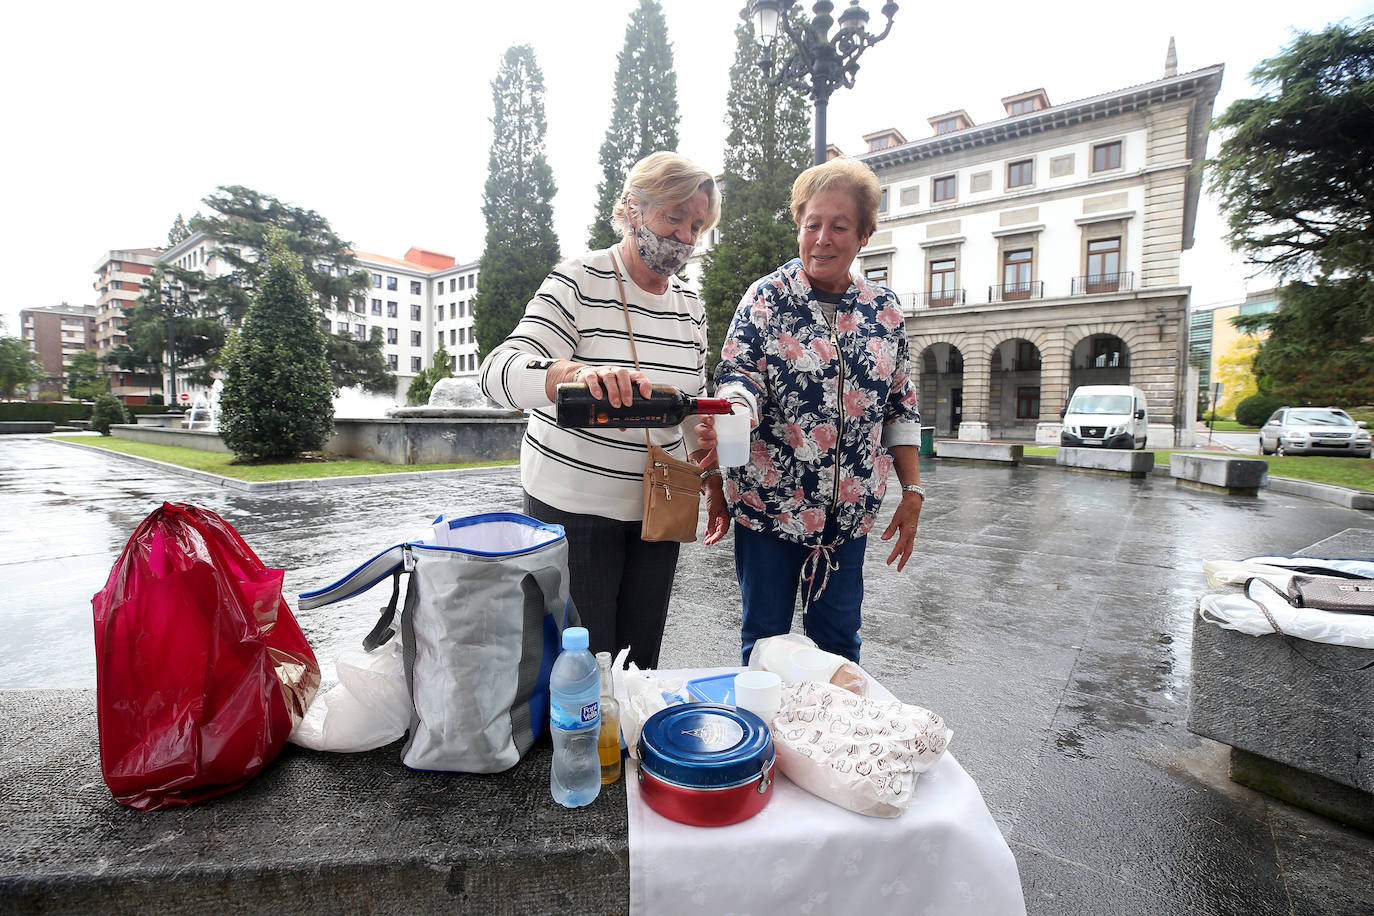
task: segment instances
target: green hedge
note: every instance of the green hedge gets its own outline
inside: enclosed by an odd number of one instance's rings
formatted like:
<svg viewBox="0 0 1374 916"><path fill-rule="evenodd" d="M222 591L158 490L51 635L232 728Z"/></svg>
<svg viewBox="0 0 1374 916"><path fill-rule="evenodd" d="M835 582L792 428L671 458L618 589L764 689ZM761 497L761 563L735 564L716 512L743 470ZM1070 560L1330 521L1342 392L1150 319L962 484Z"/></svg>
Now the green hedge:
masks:
<svg viewBox="0 0 1374 916"><path fill-rule="evenodd" d="M0 421L49 421L59 424L64 424L70 420L89 420L92 412L92 404L72 402L0 402ZM130 405L129 409L135 414L160 414L176 408L160 405Z"/></svg>

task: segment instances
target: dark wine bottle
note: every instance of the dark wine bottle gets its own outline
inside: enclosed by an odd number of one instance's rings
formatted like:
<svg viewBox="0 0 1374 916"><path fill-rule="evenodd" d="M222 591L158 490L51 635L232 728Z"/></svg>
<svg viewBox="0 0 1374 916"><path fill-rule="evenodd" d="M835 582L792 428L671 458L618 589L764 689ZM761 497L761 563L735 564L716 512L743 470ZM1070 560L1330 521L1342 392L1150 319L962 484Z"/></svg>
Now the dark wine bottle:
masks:
<svg viewBox="0 0 1374 916"><path fill-rule="evenodd" d="M615 407L605 398L594 399L585 383L565 383L558 386L556 394L556 417L559 426L574 428L612 427L617 428L667 427L679 424L688 416L696 414L727 414L731 412L732 403L722 398L691 397L675 387L663 385L653 386L651 395L646 399L636 387L631 404Z"/></svg>

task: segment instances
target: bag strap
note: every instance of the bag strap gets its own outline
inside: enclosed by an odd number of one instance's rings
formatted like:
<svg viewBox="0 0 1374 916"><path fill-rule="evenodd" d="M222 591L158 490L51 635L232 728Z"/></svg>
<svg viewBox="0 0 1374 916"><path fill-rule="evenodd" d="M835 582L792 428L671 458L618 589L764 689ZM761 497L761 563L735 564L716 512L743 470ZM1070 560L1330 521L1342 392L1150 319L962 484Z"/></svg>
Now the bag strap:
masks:
<svg viewBox="0 0 1374 916"><path fill-rule="evenodd" d="M397 544L375 556L341 579L323 588L299 593L298 600L300 610L311 610L344 600L367 591L388 576L397 573L404 565L404 544Z"/></svg>
<svg viewBox="0 0 1374 916"><path fill-rule="evenodd" d="M637 371L642 371L637 356L637 351L621 274L614 247L610 251L613 268L616 278L618 291L624 316L633 360ZM652 441L647 427L644 431L646 442L646 453L652 446Z"/></svg>
<svg viewBox="0 0 1374 916"><path fill-rule="evenodd" d="M1351 668L1338 667L1325 664L1311 657L1305 652L1300 644L1302 640L1283 631L1279 626L1264 602L1249 593L1256 583L1263 585L1286 603L1293 606L1289 596L1284 593L1263 577L1252 577L1245 583L1245 594L1258 606L1272 628L1290 647L1297 654L1315 668L1323 670L1351 673L1365 670L1374 667L1374 661Z"/></svg>

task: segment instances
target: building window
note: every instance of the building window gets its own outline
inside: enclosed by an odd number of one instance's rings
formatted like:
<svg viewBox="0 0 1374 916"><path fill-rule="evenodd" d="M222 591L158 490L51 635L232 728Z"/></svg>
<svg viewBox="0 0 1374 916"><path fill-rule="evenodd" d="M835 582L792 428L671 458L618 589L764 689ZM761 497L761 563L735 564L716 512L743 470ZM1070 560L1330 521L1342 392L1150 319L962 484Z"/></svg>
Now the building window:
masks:
<svg viewBox="0 0 1374 916"><path fill-rule="evenodd" d="M1039 415L1040 390L1038 386L1029 386L1023 387L1017 386L1017 395L1016 418L1027 420L1038 419Z"/></svg>
<svg viewBox="0 0 1374 916"><path fill-rule="evenodd" d="M1122 165L1122 142L1118 140L1093 146L1092 172L1098 172L1119 169Z"/></svg>
<svg viewBox="0 0 1374 916"><path fill-rule="evenodd" d="M450 356L449 361L450 372L454 372L457 371L457 356Z"/></svg>
<svg viewBox="0 0 1374 916"><path fill-rule="evenodd" d="M410 291L412 295L421 295L421 282L413 280L410 283Z"/></svg>
<svg viewBox="0 0 1374 916"><path fill-rule="evenodd" d="M1009 115L1013 117L1030 113L1040 109L1039 100L1035 98L1030 98L1012 102L1007 108Z"/></svg>
<svg viewBox="0 0 1374 916"><path fill-rule="evenodd" d="M412 372L419 372L421 368L421 357L411 357L410 363Z"/></svg>
<svg viewBox="0 0 1374 916"><path fill-rule="evenodd" d="M935 124L935 133L938 135L956 131L962 128L963 124L961 119L957 117L952 117L937 121Z"/></svg>
<svg viewBox="0 0 1374 916"><path fill-rule="evenodd" d="M394 318L398 317L398 303L394 301L388 301L386 304L386 313L387 317Z"/></svg>
<svg viewBox="0 0 1374 916"><path fill-rule="evenodd" d="M361 341L366 339L366 326L362 324L356 324L354 327L354 335L357 340Z"/></svg>
<svg viewBox="0 0 1374 916"><path fill-rule="evenodd" d="M865 268L864 273L866 279L875 284L882 286L886 286L888 282L889 270L889 266L885 264L872 267Z"/></svg>
<svg viewBox="0 0 1374 916"><path fill-rule="evenodd" d="M1034 178L1034 159L1027 159L1009 163L1007 167L1007 181L1006 185L1008 189L1032 185Z"/></svg>
<svg viewBox="0 0 1374 916"><path fill-rule="evenodd" d="M449 292L456 292L457 282L456 278L449 278Z"/></svg>
<svg viewBox="0 0 1374 916"><path fill-rule="evenodd" d="M1041 367L1041 362L1039 350L1033 343L1025 339L1016 341L1016 351L1014 369L1018 371L1038 371Z"/></svg>
<svg viewBox="0 0 1374 916"><path fill-rule="evenodd" d="M943 201L956 199L957 191L956 176L951 175L932 179L932 201L937 203Z"/></svg>
<svg viewBox="0 0 1374 916"><path fill-rule="evenodd" d="M449 341L450 345L456 345L457 341L457 336L456 329L450 329L449 334Z"/></svg>
<svg viewBox="0 0 1374 916"><path fill-rule="evenodd" d="M371 299L371 314L378 316L382 315L382 300L378 299Z"/></svg>
<svg viewBox="0 0 1374 916"><path fill-rule="evenodd" d="M1090 240L1087 247L1086 291L1091 292L1101 292L1114 291L1118 288L1121 246L1120 237L1106 239Z"/></svg>
<svg viewBox="0 0 1374 916"><path fill-rule="evenodd" d="M1004 253L1002 300L1026 299L1030 297L1031 289L1032 249L1015 250Z"/></svg>
<svg viewBox="0 0 1374 916"><path fill-rule="evenodd" d="M930 304L933 307L952 305L955 298L955 278L956 260L951 258L931 262L929 267L930 273Z"/></svg>
<svg viewBox="0 0 1374 916"><path fill-rule="evenodd" d="M458 289L460 290L465 289L466 281L466 276L460 276L458 279Z"/></svg>
<svg viewBox="0 0 1374 916"><path fill-rule="evenodd" d="M421 306L417 305L410 305L410 317L412 321L420 321L422 318L422 313Z"/></svg>
<svg viewBox="0 0 1374 916"><path fill-rule="evenodd" d="M381 275L374 274L372 275L373 283L373 287L379 289L382 287L382 279Z"/></svg>
<svg viewBox="0 0 1374 916"><path fill-rule="evenodd" d="M459 302L459 315L464 318L467 314L467 304L466 300Z"/></svg>
<svg viewBox="0 0 1374 916"><path fill-rule="evenodd" d="M1090 366L1096 368L1118 368L1121 364L1121 356L1120 339L1113 336L1100 336L1092 339L1092 354Z"/></svg>
<svg viewBox="0 0 1374 916"><path fill-rule="evenodd" d="M887 187L883 187L880 192L880 196L878 208L878 213L884 213L888 211L889 197L889 190Z"/></svg>
<svg viewBox="0 0 1374 916"><path fill-rule="evenodd" d="M389 291L397 291L398 287L398 281L396 277L392 276L388 276L386 279L386 289Z"/></svg>
<svg viewBox="0 0 1374 916"><path fill-rule="evenodd" d="M410 331L410 345L413 347L417 347L421 346L421 331Z"/></svg>
<svg viewBox="0 0 1374 916"><path fill-rule="evenodd" d="M386 330L386 342L391 345L394 345L398 343L398 329L393 327L388 327Z"/></svg>
<svg viewBox="0 0 1374 916"><path fill-rule="evenodd" d="M349 330L349 322L337 322L336 327L336 332L340 334L347 334Z"/></svg>
<svg viewBox="0 0 1374 916"><path fill-rule="evenodd" d="M395 354L387 354L387 361L390 369L394 371L398 369L398 356Z"/></svg>
<svg viewBox="0 0 1374 916"><path fill-rule="evenodd" d="M331 332L332 322L327 318L321 320L320 325L323 332L327 335Z"/></svg>

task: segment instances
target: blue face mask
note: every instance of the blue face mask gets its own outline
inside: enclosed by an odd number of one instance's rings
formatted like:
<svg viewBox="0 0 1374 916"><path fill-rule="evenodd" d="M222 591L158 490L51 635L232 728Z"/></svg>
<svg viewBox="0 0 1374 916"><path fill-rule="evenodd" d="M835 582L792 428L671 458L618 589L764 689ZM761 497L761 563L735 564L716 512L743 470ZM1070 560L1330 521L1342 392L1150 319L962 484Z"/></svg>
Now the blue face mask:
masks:
<svg viewBox="0 0 1374 916"><path fill-rule="evenodd" d="M645 265L654 273L666 277L675 275L693 254L694 246L674 238L659 235L648 228L644 223L634 232L638 251Z"/></svg>

